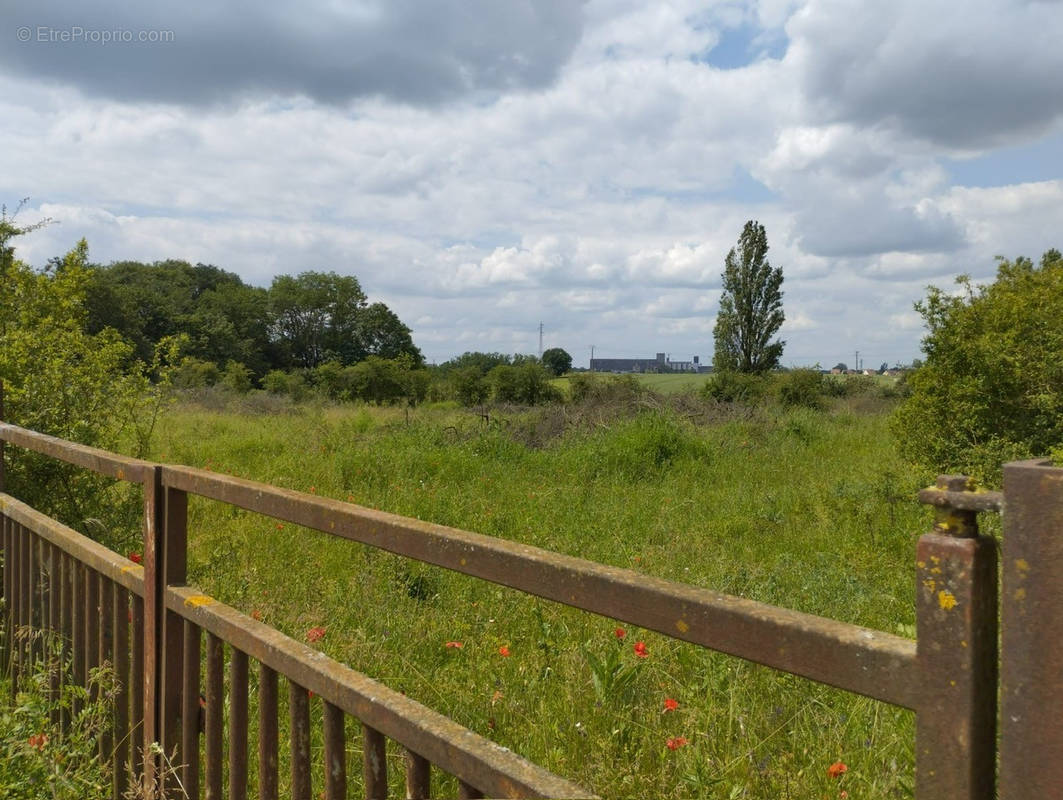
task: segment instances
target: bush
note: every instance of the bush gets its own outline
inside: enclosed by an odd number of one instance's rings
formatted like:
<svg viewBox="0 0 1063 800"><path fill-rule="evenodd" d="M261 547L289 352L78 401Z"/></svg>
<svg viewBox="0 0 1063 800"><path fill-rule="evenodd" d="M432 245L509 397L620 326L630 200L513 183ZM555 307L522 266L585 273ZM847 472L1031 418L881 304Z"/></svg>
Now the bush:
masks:
<svg viewBox="0 0 1063 800"><path fill-rule="evenodd" d="M7 707L0 709L0 800L76 800L110 797L111 782L108 768L99 759L99 741L110 729L117 687L112 671L102 668L93 669L88 690L72 682L70 662L62 660L59 640L21 627L16 635L40 639L48 656L21 677L17 693L11 705L10 677L0 682L0 696ZM69 726L61 727L58 723L60 710L71 720ZM56 683L62 686L58 695L51 689Z"/></svg>
<svg viewBox="0 0 1063 800"><path fill-rule="evenodd" d="M490 385L476 366L470 366L453 370L450 375L450 382L453 389L454 395L460 404L467 407L483 404L490 394Z"/></svg>
<svg viewBox="0 0 1063 800"><path fill-rule="evenodd" d="M91 446L143 456L147 451L176 352L172 340L162 344L152 367L159 379L154 387L148 380L149 367L134 359L133 348L109 328L93 336L84 331L88 249L84 240L41 272L16 259L9 240L31 230L33 226L19 228L6 214L0 215L0 380L4 381L7 422ZM140 499L128 487L50 458L16 448L8 448L7 491L43 512L78 528L118 550L139 537Z"/></svg>
<svg viewBox="0 0 1063 800"><path fill-rule="evenodd" d="M559 390L549 382L549 373L536 361L527 361L516 366L503 365L495 367L488 375L489 382L493 385L495 398L497 402L527 405L532 405L559 402L563 399Z"/></svg>
<svg viewBox="0 0 1063 800"><path fill-rule="evenodd" d="M175 388L184 389L199 389L215 385L220 379L220 371L215 363L192 357L185 357L179 364L175 370L173 378L173 384Z"/></svg>
<svg viewBox="0 0 1063 800"><path fill-rule="evenodd" d="M907 377L911 392L890 421L905 457L936 472L965 472L988 484L999 485L1003 461L1046 455L1063 445L1063 289L1063 256L1055 249L1044 254L1039 266L1021 257L1012 262L1000 258L996 282L986 286L973 286L965 275L957 279L964 292L957 297L932 287L926 299L916 305L929 330L921 346L926 356L924 364Z"/></svg>
<svg viewBox="0 0 1063 800"><path fill-rule="evenodd" d="M818 369L794 369L784 374L779 383L779 400L783 406L792 408L799 407L817 410L823 408L823 398L826 393L828 380Z"/></svg>
<svg viewBox="0 0 1063 800"><path fill-rule="evenodd" d="M714 374L706 383L702 391L705 397L720 402L728 402L741 403L753 405L763 399L768 392L769 388L768 378L762 375L756 374L741 373L732 371L721 371Z"/></svg>
<svg viewBox="0 0 1063 800"><path fill-rule="evenodd" d="M647 387L634 375L618 375L602 376L592 373L574 373L569 376L569 399L574 404L590 403L601 404L634 402L648 393Z"/></svg>
<svg viewBox="0 0 1063 800"><path fill-rule="evenodd" d="M221 377L221 383L227 388L239 394L245 394L251 390L252 386L251 376L252 376L251 370L241 363L234 361L229 361L226 365Z"/></svg>

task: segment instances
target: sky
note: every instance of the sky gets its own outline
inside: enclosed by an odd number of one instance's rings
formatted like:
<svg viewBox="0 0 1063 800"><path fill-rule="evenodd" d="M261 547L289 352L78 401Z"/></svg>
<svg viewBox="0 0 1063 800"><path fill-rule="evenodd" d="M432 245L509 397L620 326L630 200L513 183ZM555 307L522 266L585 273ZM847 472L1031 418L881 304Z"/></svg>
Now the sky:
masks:
<svg viewBox="0 0 1063 800"><path fill-rule="evenodd" d="M0 200L11 209L28 197L18 221L56 220L17 242L19 256L38 266L86 237L92 261L182 259L216 265L264 287L277 275L322 269L357 276L372 301L383 300L407 323L428 361L440 362L468 350L535 353L542 322L544 346L565 348L580 367L595 357L710 357L724 260L748 219L766 226L771 263L784 271L785 366L852 364L856 349L868 368L918 358L923 321L912 307L930 285L949 287L958 273L991 281L997 255L1033 257L1063 244L1063 0L734 0L714 2L679 0L336 0L158 3L0 0Z"/></svg>

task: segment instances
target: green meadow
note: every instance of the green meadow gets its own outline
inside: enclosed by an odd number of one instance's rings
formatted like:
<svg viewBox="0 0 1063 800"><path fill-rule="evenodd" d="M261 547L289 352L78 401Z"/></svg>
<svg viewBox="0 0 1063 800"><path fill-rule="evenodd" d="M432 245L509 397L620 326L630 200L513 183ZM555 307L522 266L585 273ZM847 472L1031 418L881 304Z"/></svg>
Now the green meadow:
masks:
<svg viewBox="0 0 1063 800"><path fill-rule="evenodd" d="M699 400L592 419L551 410L514 411L488 418L446 404L411 409L288 403L251 397L207 404L184 401L169 411L159 424L152 459L192 465L521 542L653 575L909 636L914 635L914 543L931 521L913 497L929 476L915 473L896 456L883 404L841 398L827 411L739 408ZM913 777L913 719L911 713L487 583L201 499L191 500L189 582L303 641L311 628L324 627L321 650L542 765L607 797L810 798L911 796ZM403 767L397 747L389 756L397 779ZM849 770L830 778L827 767L841 760ZM360 757L359 739L351 736L351 756Z"/></svg>

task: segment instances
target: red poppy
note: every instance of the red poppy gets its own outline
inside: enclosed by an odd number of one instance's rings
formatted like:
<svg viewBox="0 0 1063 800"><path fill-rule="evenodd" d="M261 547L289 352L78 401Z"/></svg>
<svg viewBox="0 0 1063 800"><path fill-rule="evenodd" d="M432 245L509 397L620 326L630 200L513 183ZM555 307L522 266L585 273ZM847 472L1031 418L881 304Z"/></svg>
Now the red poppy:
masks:
<svg viewBox="0 0 1063 800"><path fill-rule="evenodd" d="M38 733L30 736L28 740L29 745L40 751L44 748L48 741L48 736L43 733Z"/></svg>
<svg viewBox="0 0 1063 800"><path fill-rule="evenodd" d="M667 697L664 701L664 709L662 713L665 713L669 711L673 711L677 709L679 705L678 701L673 698Z"/></svg>
<svg viewBox="0 0 1063 800"><path fill-rule="evenodd" d="M251 613L252 618L257 621L261 621L263 615L260 610L255 609Z"/></svg>
<svg viewBox="0 0 1063 800"><path fill-rule="evenodd" d="M646 645L643 641L639 641L634 644L633 649L637 657L642 658L647 658L649 654Z"/></svg>
<svg viewBox="0 0 1063 800"><path fill-rule="evenodd" d="M446 648L456 649L460 649L464 646L462 642L458 641L449 641L444 644Z"/></svg>
<svg viewBox="0 0 1063 800"><path fill-rule="evenodd" d="M307 633L306 636L307 641L312 643L320 640L326 635L326 628L319 626L312 627Z"/></svg>
<svg viewBox="0 0 1063 800"><path fill-rule="evenodd" d="M511 654L509 648L505 646L501 646L498 650L499 655L503 657L509 657Z"/></svg>
<svg viewBox="0 0 1063 800"><path fill-rule="evenodd" d="M310 486L309 488L309 492L312 493L316 493L316 487L314 486Z"/></svg>
<svg viewBox="0 0 1063 800"><path fill-rule="evenodd" d="M137 564L142 564L142 556L140 552L133 551L128 554L128 559L133 562Z"/></svg>
<svg viewBox="0 0 1063 800"><path fill-rule="evenodd" d="M618 627L613 631L617 639L624 639L626 636L626 632L622 627Z"/></svg>
<svg viewBox="0 0 1063 800"><path fill-rule="evenodd" d="M675 738L670 738L666 741L666 745L670 750L674 751L688 744L688 740L684 737L673 737Z"/></svg>
<svg viewBox="0 0 1063 800"><path fill-rule="evenodd" d="M839 760L828 767L828 775L832 778L839 778L844 773L848 771L848 766Z"/></svg>

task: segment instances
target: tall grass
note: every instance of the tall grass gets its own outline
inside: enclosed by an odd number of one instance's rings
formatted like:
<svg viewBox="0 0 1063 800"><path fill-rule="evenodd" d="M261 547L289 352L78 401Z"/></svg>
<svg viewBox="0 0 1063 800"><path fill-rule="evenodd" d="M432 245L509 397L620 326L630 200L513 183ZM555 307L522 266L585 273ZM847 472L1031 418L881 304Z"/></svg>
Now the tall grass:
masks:
<svg viewBox="0 0 1063 800"><path fill-rule="evenodd" d="M483 419L446 407L406 410L296 406L249 414L189 405L176 408L161 427L154 458L216 470L534 545L646 573L911 636L914 623L913 539L929 525L913 494L926 481L897 460L882 414L770 410L697 428L673 412L653 411L564 434L534 449L520 440L528 419ZM910 796L912 780L912 716L904 711L637 629L616 636L616 622L209 501L193 500L190 510L190 581L300 639L314 626L326 627L322 650L516 751L607 796L775 798ZM826 767L840 759L850 768L840 779L829 778ZM648 656L638 658L633 643L644 642ZM665 711L666 697L679 707Z"/></svg>

